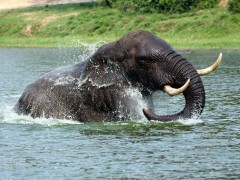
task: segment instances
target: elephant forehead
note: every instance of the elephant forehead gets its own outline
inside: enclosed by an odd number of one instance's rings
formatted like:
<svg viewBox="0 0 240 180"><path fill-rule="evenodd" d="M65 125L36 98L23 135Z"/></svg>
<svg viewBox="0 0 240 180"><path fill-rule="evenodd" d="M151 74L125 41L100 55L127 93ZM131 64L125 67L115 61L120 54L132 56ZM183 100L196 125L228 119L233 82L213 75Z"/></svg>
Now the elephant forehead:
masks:
<svg viewBox="0 0 240 180"><path fill-rule="evenodd" d="M171 54L175 52L170 48L165 48L159 47L161 48L152 48L150 52L149 53L150 56L155 59L159 59L163 60L167 58L167 55L168 57L170 53Z"/></svg>
<svg viewBox="0 0 240 180"><path fill-rule="evenodd" d="M123 45L130 47L138 47L138 48L142 47L149 48L156 47L160 47L164 49L171 49L171 47L167 42L160 38L159 38L151 33L146 31L132 31L134 32L130 32L126 35L122 37L119 41L123 43Z"/></svg>

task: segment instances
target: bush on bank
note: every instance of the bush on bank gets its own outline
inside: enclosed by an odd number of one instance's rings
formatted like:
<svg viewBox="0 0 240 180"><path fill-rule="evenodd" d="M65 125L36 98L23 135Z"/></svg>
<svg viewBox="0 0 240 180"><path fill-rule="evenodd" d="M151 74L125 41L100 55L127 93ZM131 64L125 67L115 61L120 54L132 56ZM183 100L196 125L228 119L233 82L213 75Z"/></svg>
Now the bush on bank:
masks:
<svg viewBox="0 0 240 180"><path fill-rule="evenodd" d="M121 10L125 12L131 11L147 13L160 13L167 14L180 13L184 13L189 11L193 9L203 9L216 7L219 2L219 0L203 0L205 1L199 0L180 0L182 1L176 0L98 0L99 4L107 7L120 9Z"/></svg>
<svg viewBox="0 0 240 180"><path fill-rule="evenodd" d="M229 3L228 10L233 13L240 13L240 1L238 0L230 0Z"/></svg>

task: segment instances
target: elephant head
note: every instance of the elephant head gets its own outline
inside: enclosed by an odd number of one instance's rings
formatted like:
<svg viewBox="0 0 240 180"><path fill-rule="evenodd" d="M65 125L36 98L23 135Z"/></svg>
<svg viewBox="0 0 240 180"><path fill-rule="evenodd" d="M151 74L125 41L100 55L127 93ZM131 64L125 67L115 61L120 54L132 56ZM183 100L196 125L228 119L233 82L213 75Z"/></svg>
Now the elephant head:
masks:
<svg viewBox="0 0 240 180"><path fill-rule="evenodd" d="M215 64L208 68L203 70L196 70L190 62L189 62L179 54L174 51L168 43L146 31L132 31L114 43L109 45L112 48L103 47L102 55L114 60L118 63L120 63L123 68L127 78L129 79L133 86L139 88L142 94L151 94L155 91L160 90L165 91L171 95L176 95L183 93L185 100L185 107L181 112L171 115L160 116L155 114L149 109L143 109L143 112L149 120L168 121L172 121L181 118L181 119L190 118L194 115L200 115L204 109L205 103L205 93L203 84L200 76L210 73L217 68L221 60L221 53Z"/></svg>

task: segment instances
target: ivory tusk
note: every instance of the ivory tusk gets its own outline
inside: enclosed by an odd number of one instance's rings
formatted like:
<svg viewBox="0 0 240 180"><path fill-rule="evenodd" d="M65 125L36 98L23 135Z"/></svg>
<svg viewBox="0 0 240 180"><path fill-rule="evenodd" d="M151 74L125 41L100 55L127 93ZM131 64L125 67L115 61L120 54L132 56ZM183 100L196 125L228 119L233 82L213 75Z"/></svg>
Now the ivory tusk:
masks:
<svg viewBox="0 0 240 180"><path fill-rule="evenodd" d="M186 90L189 85L190 81L190 79L188 79L186 83L181 87L176 89L171 87L170 85L166 85L165 84L164 89L168 94L173 95L178 95Z"/></svg>
<svg viewBox="0 0 240 180"><path fill-rule="evenodd" d="M218 58L217 59L214 64L207 68L199 70L197 70L197 73L201 76L206 75L212 72L217 69L221 62L222 58L222 53L220 53Z"/></svg>

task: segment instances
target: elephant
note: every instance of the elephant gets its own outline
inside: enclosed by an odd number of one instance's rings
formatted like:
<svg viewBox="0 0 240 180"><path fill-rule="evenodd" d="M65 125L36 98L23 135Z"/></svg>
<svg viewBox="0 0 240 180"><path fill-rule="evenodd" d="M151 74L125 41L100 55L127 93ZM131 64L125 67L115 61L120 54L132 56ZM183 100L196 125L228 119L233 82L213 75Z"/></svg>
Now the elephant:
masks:
<svg viewBox="0 0 240 180"><path fill-rule="evenodd" d="M190 118L193 116L200 116L205 106L205 91L201 76L212 72L218 67L221 61L222 57L221 53L214 64L205 69L197 70L183 56L179 54L164 40L147 31L137 30L126 34L118 40L101 46L89 57L77 64L68 67L58 68L42 75L39 79L27 86L16 104L14 108L15 112L21 115L29 115L35 118L40 117L51 118L60 118L69 119L81 122L101 122L127 120L143 117L148 120L152 120L164 122ZM183 94L185 98L185 106L182 111L171 115L158 115L154 113L153 107L152 94L157 91L163 91L173 95ZM138 98L132 95L133 90L142 103L142 106L135 108L139 105Z"/></svg>

